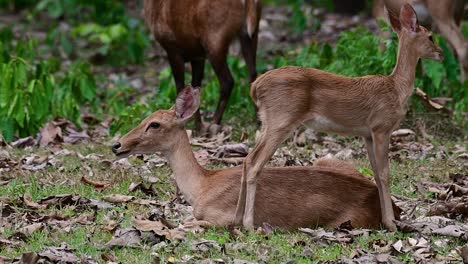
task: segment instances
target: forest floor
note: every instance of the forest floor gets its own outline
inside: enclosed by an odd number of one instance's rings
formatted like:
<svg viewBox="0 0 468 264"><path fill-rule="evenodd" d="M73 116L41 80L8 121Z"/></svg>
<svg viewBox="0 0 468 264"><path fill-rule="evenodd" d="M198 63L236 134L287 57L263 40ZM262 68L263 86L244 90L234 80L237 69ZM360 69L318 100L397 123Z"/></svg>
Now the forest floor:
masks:
<svg viewBox="0 0 468 264"><path fill-rule="evenodd" d="M0 256L7 262L20 258L44 257L52 261L72 262L80 260L84 263L106 262L137 263L179 262L198 263L288 263L341 262L366 263L377 260L410 262L427 261L460 262L462 253L466 261L466 248L468 227L466 217L468 178L466 171L467 153L462 141L429 141L418 138L410 131L401 130L393 137L391 157L391 184L396 204L403 209L403 231L393 232L382 230L345 230L302 229L282 232L266 224L252 233L242 229L230 229L206 226L191 217L191 208L177 192L174 181L164 159L157 155L140 156L116 161L110 150L111 143L115 140L108 137L93 140L87 139L76 144L62 143L46 148L31 147L34 138L0 149L1 237ZM316 158L327 156L353 161L359 171L368 176L372 174L362 142L356 139L315 135L310 129L299 132L275 153L270 166L311 165ZM229 130L212 138L191 138L198 161L207 168L221 168L241 162L243 154L226 152L219 158L220 147L240 143ZM243 140L244 150L253 145L253 132L236 127L250 136L250 140ZM149 221L154 225L151 232L140 226L142 220ZM68 135L63 141L73 142L78 136Z"/></svg>

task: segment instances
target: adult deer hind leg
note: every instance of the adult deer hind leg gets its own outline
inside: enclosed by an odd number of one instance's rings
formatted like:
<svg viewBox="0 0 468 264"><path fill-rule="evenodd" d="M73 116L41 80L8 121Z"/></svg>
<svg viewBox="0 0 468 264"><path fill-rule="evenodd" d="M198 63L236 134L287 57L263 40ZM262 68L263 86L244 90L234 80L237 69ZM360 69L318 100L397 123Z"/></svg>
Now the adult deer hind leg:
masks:
<svg viewBox="0 0 468 264"><path fill-rule="evenodd" d="M220 124L224 111L226 107L234 85L234 80L231 73L227 63L227 45L223 45L222 43L218 43L217 47L206 49L210 51L208 55L209 60L217 76L220 86L220 97L219 101L213 120L213 124Z"/></svg>
<svg viewBox="0 0 468 264"><path fill-rule="evenodd" d="M258 31L256 31L251 38L246 32L242 32L239 38L240 40L242 54L247 66L249 77L250 83L254 82L257 77L256 64L256 55L258 39ZM256 105L254 105L255 109L255 112L258 112L258 109ZM261 120L257 119L257 125L260 126L260 121Z"/></svg>
<svg viewBox="0 0 468 264"><path fill-rule="evenodd" d="M201 87L203 76L204 78L204 72L205 60L203 59L198 59L200 60L195 60L191 61L192 73L192 82L191 80L192 87ZM202 121L201 117L200 110L198 109L194 116L196 131L201 131L202 125Z"/></svg>
<svg viewBox="0 0 468 264"><path fill-rule="evenodd" d="M257 43L258 35L257 31L251 38L246 32L242 32L240 35L240 41L242 54L246 63L249 75L249 78L250 82L256 81L255 80L257 76L256 67L256 59Z"/></svg>
<svg viewBox="0 0 468 264"><path fill-rule="evenodd" d="M297 128L298 124L293 122L288 122L288 120L283 120L286 122L280 122L264 123L262 129L261 135L252 152L248 155L244 161L240 195L238 206L236 210L236 216L235 220L237 225L242 218L243 220L243 225L248 228L253 228L254 224L254 210L256 190L256 181L257 177L260 172L279 146L288 136L291 132ZM245 195L245 210L242 209L243 195Z"/></svg>
<svg viewBox="0 0 468 264"><path fill-rule="evenodd" d="M369 144L373 145L373 151L369 152L369 159L372 165L373 162L371 157L373 153L375 165L374 173L375 175L375 180L378 188L381 208L382 218L382 222L388 229L392 231L396 231L396 226L394 222L395 219L394 214L388 180L389 176L389 161L388 157L389 147L389 142L390 136L388 133L373 131L372 134L372 142L369 142ZM366 147L368 143L366 139Z"/></svg>

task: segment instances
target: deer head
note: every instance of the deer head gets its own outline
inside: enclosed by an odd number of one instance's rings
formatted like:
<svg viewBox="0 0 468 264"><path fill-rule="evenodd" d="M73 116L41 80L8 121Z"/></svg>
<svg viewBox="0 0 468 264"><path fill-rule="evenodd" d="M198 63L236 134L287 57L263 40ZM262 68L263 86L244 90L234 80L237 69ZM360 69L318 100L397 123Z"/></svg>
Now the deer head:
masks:
<svg viewBox="0 0 468 264"><path fill-rule="evenodd" d="M156 152L170 152L174 146L184 134L180 134L185 132L184 125L198 109L200 102L200 88L194 88L187 86L181 91L177 97L175 105L168 110L158 110L143 120L140 124L125 135L116 143L112 146L112 150L119 158L123 158L133 154L150 154Z"/></svg>
<svg viewBox="0 0 468 264"><path fill-rule="evenodd" d="M388 11L388 15L392 28L397 34L400 42L406 42L407 47L409 46L416 55L421 58L432 59L440 62L443 58L443 53L442 51L433 40L431 32L422 26L419 25L416 13L410 4L405 4L400 11L399 19L392 13Z"/></svg>

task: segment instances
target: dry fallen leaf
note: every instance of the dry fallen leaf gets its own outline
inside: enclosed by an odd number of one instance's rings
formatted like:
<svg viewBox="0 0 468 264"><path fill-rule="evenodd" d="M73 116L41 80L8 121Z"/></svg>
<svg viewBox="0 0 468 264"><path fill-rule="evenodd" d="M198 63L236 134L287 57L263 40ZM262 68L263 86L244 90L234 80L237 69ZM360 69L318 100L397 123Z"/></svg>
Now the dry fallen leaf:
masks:
<svg viewBox="0 0 468 264"><path fill-rule="evenodd" d="M401 240L397 240L399 241L395 242L392 246L397 252L402 253L403 243Z"/></svg>
<svg viewBox="0 0 468 264"><path fill-rule="evenodd" d="M40 139L39 144L42 148L57 140L61 140L62 138L62 131L60 127L56 125L53 121L49 121L40 131Z"/></svg>
<svg viewBox="0 0 468 264"><path fill-rule="evenodd" d="M394 144L398 142L401 143L406 143L415 141L416 137L416 133L412 130L408 129L399 129L392 132L391 136L392 144Z"/></svg>
<svg viewBox="0 0 468 264"><path fill-rule="evenodd" d="M416 87L415 95L417 95L424 103L427 107L433 110L444 111L442 112L450 113L450 110L446 108L441 104L437 102L431 98L423 91L420 88Z"/></svg>
<svg viewBox="0 0 468 264"><path fill-rule="evenodd" d="M134 199L136 197L132 196L128 196L119 194L112 194L104 196L101 198L105 201L113 203L125 203L130 201Z"/></svg>
<svg viewBox="0 0 468 264"><path fill-rule="evenodd" d="M30 236L35 232L43 229L44 228L44 224L42 223L33 223L35 224L28 225L21 228L18 231L26 235Z"/></svg>
<svg viewBox="0 0 468 264"><path fill-rule="evenodd" d="M81 181L86 184L90 185L94 187L98 190L102 190L110 186L111 184L110 182L106 181L95 181L91 180L84 176L82 176Z"/></svg>
<svg viewBox="0 0 468 264"><path fill-rule="evenodd" d="M47 259L53 262L68 263L76 263L80 261L80 258L73 254L71 249L69 245L64 242L63 242L60 247L50 247L46 248L43 252L38 253L39 256Z"/></svg>
<svg viewBox="0 0 468 264"><path fill-rule="evenodd" d="M116 221L112 220L109 220L107 224L103 227L101 228L107 231L111 232L115 231L118 226L119 228L120 223Z"/></svg>
<svg viewBox="0 0 468 264"><path fill-rule="evenodd" d="M27 207L33 208L36 209L43 209L47 207L47 205L40 204L33 201L30 195L31 194L24 194L23 197L23 201Z"/></svg>
<svg viewBox="0 0 468 264"><path fill-rule="evenodd" d="M218 158L240 157L244 157L248 155L249 148L248 148L246 144L241 143L237 144L230 144L221 146L216 149L214 156Z"/></svg>
<svg viewBox="0 0 468 264"><path fill-rule="evenodd" d="M159 221L152 221L148 220L136 219L134 222L134 227L139 230L145 232L152 231L158 235L163 236L167 234L168 227Z"/></svg>
<svg viewBox="0 0 468 264"><path fill-rule="evenodd" d="M30 146L34 146L36 144L36 140L32 137L30 136L28 137L19 139L11 143L11 146L17 148L24 148Z"/></svg>
<svg viewBox="0 0 468 264"><path fill-rule="evenodd" d="M141 238L141 232L133 228L129 228L122 230L118 230L114 236L110 241L106 243L106 247L110 248L119 247L138 247L140 246Z"/></svg>
<svg viewBox="0 0 468 264"><path fill-rule="evenodd" d="M66 130L68 133L69 134L63 137L63 141L66 143L75 144L81 140L85 139L89 139L90 137L87 132L87 131L84 130L80 132L78 132L74 129L70 127L67 126Z"/></svg>
<svg viewBox="0 0 468 264"><path fill-rule="evenodd" d="M106 261L107 264L115 264L119 263L119 262L115 256L111 253L103 253L101 256L102 260Z"/></svg>
<svg viewBox="0 0 468 264"><path fill-rule="evenodd" d="M13 241L5 238L2 238L0 235L0 247L8 246L9 247L17 247L21 245L21 243L17 241Z"/></svg>

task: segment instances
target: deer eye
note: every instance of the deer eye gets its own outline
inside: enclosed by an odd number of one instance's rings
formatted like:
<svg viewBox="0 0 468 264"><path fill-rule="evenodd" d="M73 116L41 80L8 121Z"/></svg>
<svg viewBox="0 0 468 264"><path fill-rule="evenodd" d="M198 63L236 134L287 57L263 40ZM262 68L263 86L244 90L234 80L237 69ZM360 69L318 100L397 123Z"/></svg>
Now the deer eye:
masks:
<svg viewBox="0 0 468 264"><path fill-rule="evenodd" d="M148 127L149 128L151 128L156 129L160 127L160 123L156 122L151 122Z"/></svg>

